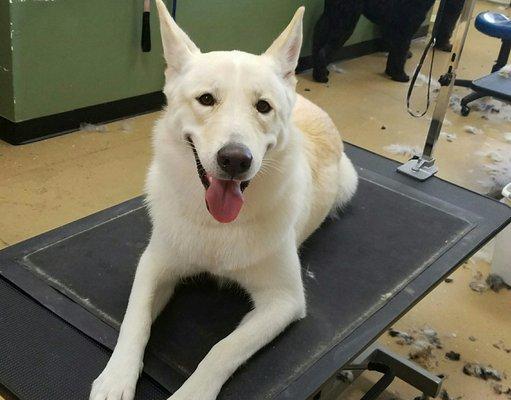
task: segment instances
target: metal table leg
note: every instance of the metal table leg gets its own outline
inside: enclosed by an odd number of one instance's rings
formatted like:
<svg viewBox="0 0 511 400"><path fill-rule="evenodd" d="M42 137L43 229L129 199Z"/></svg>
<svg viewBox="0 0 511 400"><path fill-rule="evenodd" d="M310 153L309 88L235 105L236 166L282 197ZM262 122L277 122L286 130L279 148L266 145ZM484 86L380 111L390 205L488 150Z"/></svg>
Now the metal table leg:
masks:
<svg viewBox="0 0 511 400"><path fill-rule="evenodd" d="M392 382L396 376L397 377L413 386L423 393L427 397L435 397L439 394L442 384L442 379L407 359L390 351L384 347L379 345L373 345L354 361L354 363L345 367L345 370L361 371L362 370L371 370L380 372L384 374L382 378L363 396L361 400L374 400L378 398Z"/></svg>

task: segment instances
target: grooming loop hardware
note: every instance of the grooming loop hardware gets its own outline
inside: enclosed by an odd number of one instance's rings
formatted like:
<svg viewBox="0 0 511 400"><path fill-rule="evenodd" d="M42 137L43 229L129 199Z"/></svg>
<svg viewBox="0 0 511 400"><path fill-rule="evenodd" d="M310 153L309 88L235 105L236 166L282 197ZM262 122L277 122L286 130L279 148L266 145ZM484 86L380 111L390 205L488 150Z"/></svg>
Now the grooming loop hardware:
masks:
<svg viewBox="0 0 511 400"><path fill-rule="evenodd" d="M420 181L424 181L434 175L438 172L433 155L436 144L440 135L443 121L446 113L456 77L456 73L465 42L469 29L476 0L468 0L465 3L456 32L453 48L447 64L446 73L442 75L439 81L441 85L425 144L423 150L422 155L416 156L396 169L397 171ZM433 32L437 32L437 27L440 20L438 15ZM441 9L447 0L442 0Z"/></svg>

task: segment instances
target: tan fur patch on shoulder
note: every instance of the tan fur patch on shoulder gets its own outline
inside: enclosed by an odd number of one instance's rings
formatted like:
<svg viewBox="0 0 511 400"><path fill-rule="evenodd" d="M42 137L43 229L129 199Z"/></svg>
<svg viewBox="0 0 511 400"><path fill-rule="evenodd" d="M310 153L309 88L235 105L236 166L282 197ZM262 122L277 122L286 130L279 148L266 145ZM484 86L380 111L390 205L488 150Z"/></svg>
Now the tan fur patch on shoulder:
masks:
<svg viewBox="0 0 511 400"><path fill-rule="evenodd" d="M341 136L331 119L325 111L313 103L298 94L297 102L293 112L293 121L305 137L305 143L307 155L312 172L313 179L320 185L325 177L323 171L332 166L337 166L343 151L343 145Z"/></svg>

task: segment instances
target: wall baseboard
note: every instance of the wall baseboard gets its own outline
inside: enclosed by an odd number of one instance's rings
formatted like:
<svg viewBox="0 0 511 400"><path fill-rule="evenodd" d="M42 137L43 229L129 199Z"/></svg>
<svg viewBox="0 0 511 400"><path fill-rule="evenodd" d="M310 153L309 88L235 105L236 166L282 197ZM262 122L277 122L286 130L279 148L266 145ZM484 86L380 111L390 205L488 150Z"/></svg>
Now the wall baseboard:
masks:
<svg viewBox="0 0 511 400"><path fill-rule="evenodd" d="M155 111L160 110L165 103L165 98L162 91L146 94L110 102L91 106L65 112L18 122L14 122L0 116L0 139L14 145L20 145L68 133L79 129L81 123L99 124L113 121L128 117Z"/></svg>

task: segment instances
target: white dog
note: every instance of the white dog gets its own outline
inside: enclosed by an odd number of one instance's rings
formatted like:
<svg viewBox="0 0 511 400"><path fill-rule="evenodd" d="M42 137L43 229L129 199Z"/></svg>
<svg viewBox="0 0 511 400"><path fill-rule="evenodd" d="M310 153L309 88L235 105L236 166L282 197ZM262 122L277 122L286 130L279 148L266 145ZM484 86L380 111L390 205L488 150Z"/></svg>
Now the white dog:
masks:
<svg viewBox="0 0 511 400"><path fill-rule="evenodd" d="M165 92L169 104L154 130L154 158L147 177L147 199L153 224L151 240L139 262L128 306L115 350L105 369L93 384L90 400L129 400L133 399L152 322L168 301L176 284L184 277L206 271L213 275L238 282L252 296L253 308L232 333L215 345L180 389L171 396L170 400L214 400L225 382L240 365L285 329L288 324L306 315L306 304L297 248L319 226L328 214L344 204L353 196L357 185L357 174L344 152L340 135L327 114L295 92L296 81L294 73L301 49L303 7L298 10L289 25L264 54L258 56L238 51L202 53L173 20L161 0L157 0L165 58L167 62Z"/></svg>

